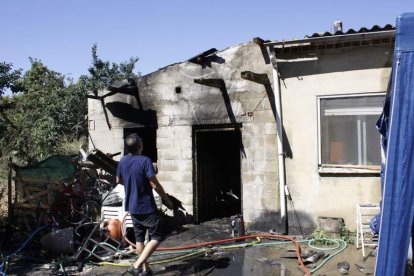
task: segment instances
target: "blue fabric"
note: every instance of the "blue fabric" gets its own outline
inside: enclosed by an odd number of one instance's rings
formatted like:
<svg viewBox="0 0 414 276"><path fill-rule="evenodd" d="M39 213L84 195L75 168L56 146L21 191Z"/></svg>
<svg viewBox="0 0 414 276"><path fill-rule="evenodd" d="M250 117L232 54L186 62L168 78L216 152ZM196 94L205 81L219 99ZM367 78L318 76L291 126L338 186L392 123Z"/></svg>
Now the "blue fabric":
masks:
<svg viewBox="0 0 414 276"><path fill-rule="evenodd" d="M396 31L396 44L394 56L391 89L389 97L390 109L388 114L389 118L386 129L386 156L380 230L378 251L375 274L381 276L405 275L406 263L410 238L413 229L414 209L414 13L407 13L397 18Z"/></svg>
<svg viewBox="0 0 414 276"><path fill-rule="evenodd" d="M117 170L117 176L121 178L125 191L125 210L133 214L149 214L157 211L157 210L150 183L148 179L156 175L155 174L151 159L142 155L125 155L120 161Z"/></svg>
<svg viewBox="0 0 414 276"><path fill-rule="evenodd" d="M370 228L373 234L379 234L381 218L380 214L376 214L378 215L375 215L372 219L370 223Z"/></svg>
<svg viewBox="0 0 414 276"><path fill-rule="evenodd" d="M389 126L390 110L390 91L392 83L391 81L388 86L388 89L382 113L378 121L377 120L376 126L381 135L381 174L380 172L381 180L381 191L383 195L384 188L385 166L386 159L387 139L387 135Z"/></svg>

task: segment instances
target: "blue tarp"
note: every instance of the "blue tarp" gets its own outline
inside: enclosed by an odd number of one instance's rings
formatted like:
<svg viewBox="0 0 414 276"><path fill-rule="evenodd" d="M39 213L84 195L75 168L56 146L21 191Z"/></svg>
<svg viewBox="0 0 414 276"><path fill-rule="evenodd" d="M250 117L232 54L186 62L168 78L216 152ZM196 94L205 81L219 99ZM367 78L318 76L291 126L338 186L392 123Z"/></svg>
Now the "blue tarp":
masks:
<svg viewBox="0 0 414 276"><path fill-rule="evenodd" d="M405 271L410 238L413 230L414 210L414 13L406 13L397 18L396 31L396 39L391 84L386 103L379 126L385 140L385 162L383 182L383 196L382 200L380 233L375 275L391 276L396 275L404 275Z"/></svg>

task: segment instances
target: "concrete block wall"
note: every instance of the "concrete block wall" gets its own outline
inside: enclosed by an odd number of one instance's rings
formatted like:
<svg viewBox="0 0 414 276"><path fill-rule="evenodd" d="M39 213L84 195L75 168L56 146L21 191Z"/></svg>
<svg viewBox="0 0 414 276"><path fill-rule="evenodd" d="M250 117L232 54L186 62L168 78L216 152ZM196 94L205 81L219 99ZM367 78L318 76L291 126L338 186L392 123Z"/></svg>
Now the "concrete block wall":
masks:
<svg viewBox="0 0 414 276"><path fill-rule="evenodd" d="M271 121L272 117L268 114L263 117L264 111L260 111L258 117L253 112L253 123L248 123L243 125L242 139L246 155L242 160L243 206L243 214L248 228L255 229L268 229L273 228L278 224L279 194L278 185L277 160L276 129L271 126L276 124ZM271 110L266 111L272 115Z"/></svg>
<svg viewBox="0 0 414 276"><path fill-rule="evenodd" d="M191 215L193 214L193 184L192 179L193 175L192 160L192 125L187 126L163 126L158 128L157 133L157 140L158 162L159 173L157 177L167 192L173 195L181 201L185 210Z"/></svg>
<svg viewBox="0 0 414 276"><path fill-rule="evenodd" d="M145 109L155 110L157 115L157 142L159 179L167 191L183 202L184 207L191 216L193 209L193 146L192 131L194 125L241 124L243 151L241 162L242 210L246 224L254 228L265 224L271 226L277 224L279 204L277 166L276 129L274 115L264 86L241 78L241 71L250 71L261 74L266 73L271 81L271 66L265 63L259 45L249 43L229 48L217 53L218 57L222 59L224 63L213 63L205 67L188 62L184 62L169 66L151 74L141 77L137 80L140 100ZM108 112L112 127L111 131L107 127L99 101L89 99L89 120L95 121L95 129L90 133L97 147L102 146L108 153L123 148L122 131L123 127L141 127L115 118ZM226 91L196 83L194 79L223 79ZM106 102L115 101L127 102L138 108L133 96L117 95L105 98ZM231 106L227 106L223 97L228 97ZM179 86L182 93L176 93L174 89Z"/></svg>

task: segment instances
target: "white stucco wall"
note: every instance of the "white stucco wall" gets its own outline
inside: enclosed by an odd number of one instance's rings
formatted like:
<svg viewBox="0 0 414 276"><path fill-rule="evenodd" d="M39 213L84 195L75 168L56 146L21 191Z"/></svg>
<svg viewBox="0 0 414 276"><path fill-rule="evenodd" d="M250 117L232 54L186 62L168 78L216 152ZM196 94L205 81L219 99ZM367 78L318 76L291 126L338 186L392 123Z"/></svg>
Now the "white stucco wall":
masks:
<svg viewBox="0 0 414 276"><path fill-rule="evenodd" d="M349 52L344 52L332 55L321 55L310 67L309 74L284 79L282 87L283 122L292 152L293 157L286 160L287 184L291 193L296 211L302 228L317 226L317 216L343 218L348 229L355 229L356 207L357 203L379 203L380 197L380 175L348 174L320 174L318 168L318 119L317 96L326 96L365 93L385 93L389 79L392 50L391 46L374 48L356 49ZM369 68L358 70L340 71L341 66L364 66L365 59L371 57L375 55L386 62L377 66L381 68ZM289 223L293 228L299 226L292 207L288 201ZM304 66L300 62L280 68L293 72L295 66ZM332 73L321 73L311 74L312 70L317 71L319 66ZM303 68L298 71L307 72Z"/></svg>

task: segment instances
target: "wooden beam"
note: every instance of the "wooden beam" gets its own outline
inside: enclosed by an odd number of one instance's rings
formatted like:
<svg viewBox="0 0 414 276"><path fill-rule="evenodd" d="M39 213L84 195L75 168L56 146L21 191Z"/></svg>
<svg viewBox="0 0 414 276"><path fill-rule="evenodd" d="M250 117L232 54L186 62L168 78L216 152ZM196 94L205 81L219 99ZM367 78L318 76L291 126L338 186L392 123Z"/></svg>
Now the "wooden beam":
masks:
<svg viewBox="0 0 414 276"><path fill-rule="evenodd" d="M31 194L27 194L25 195L26 197L21 199L20 202L20 203L24 203L30 200L34 200L39 198L40 197L49 193L50 191L48 189L35 193Z"/></svg>
<svg viewBox="0 0 414 276"><path fill-rule="evenodd" d="M197 83L203 85L217 88L221 88L225 87L225 83L224 83L223 79L194 79L194 83Z"/></svg>
<svg viewBox="0 0 414 276"><path fill-rule="evenodd" d="M244 71L242 72L241 73L241 78L261 84L265 85L269 85L270 83L270 81L267 74L260 74L249 71Z"/></svg>

